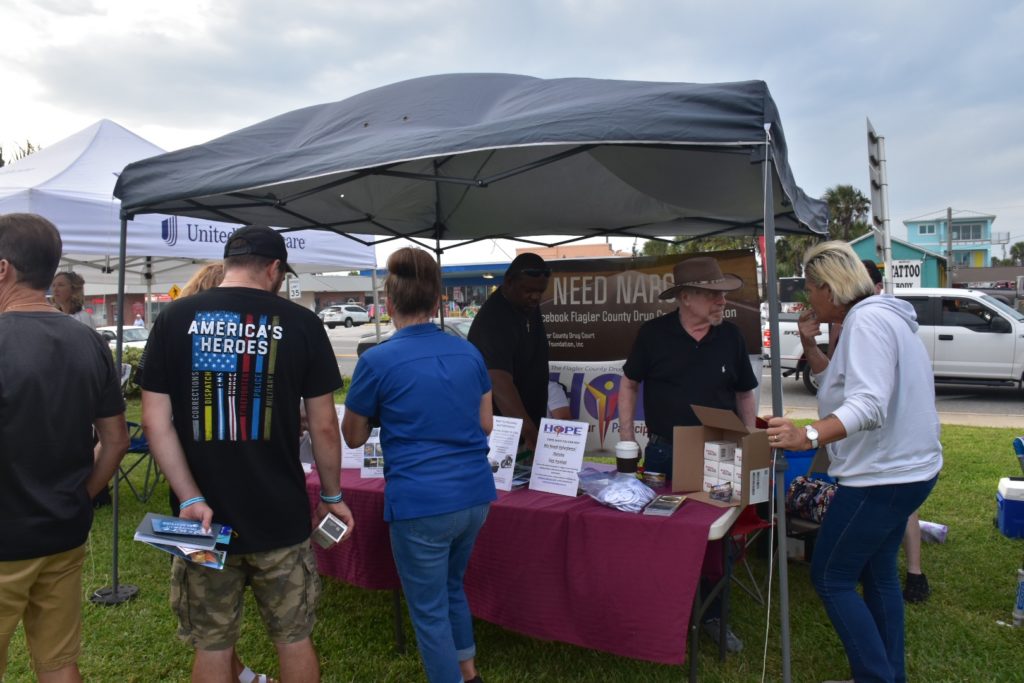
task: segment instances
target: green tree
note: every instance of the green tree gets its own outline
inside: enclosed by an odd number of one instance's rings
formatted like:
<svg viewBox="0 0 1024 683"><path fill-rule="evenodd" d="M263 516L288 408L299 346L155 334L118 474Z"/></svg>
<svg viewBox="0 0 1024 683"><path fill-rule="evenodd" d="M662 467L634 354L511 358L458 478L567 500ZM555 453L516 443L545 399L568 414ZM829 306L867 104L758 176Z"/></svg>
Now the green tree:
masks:
<svg viewBox="0 0 1024 683"><path fill-rule="evenodd" d="M41 149L41 147L34 144L30 141L26 141L25 146L18 145L12 161L16 161L25 157ZM4 159L2 146L0 146L0 167L5 166L8 162Z"/></svg>
<svg viewBox="0 0 1024 683"><path fill-rule="evenodd" d="M1024 265L1024 241L1014 243L1010 248L1010 258L1014 263L1010 265Z"/></svg>
<svg viewBox="0 0 1024 683"><path fill-rule="evenodd" d="M851 185L837 185L827 189L821 199L827 203L829 208L829 235L831 239L849 241L867 232L869 227L865 220L870 209L870 200L859 190Z"/></svg>
<svg viewBox="0 0 1024 683"><path fill-rule="evenodd" d="M711 237L691 238L677 237L671 242L655 240L648 240L644 242L642 254L646 256L658 256L670 254L679 254L702 253L726 250L755 248L755 241L753 237L738 237L712 236Z"/></svg>

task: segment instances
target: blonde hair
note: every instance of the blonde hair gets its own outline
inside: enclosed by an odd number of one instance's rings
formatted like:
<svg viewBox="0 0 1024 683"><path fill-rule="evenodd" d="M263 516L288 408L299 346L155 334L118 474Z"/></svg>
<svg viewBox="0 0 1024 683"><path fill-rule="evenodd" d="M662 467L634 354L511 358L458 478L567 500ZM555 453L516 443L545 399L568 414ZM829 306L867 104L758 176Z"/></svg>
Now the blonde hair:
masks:
<svg viewBox="0 0 1024 683"><path fill-rule="evenodd" d="M224 277L224 265L220 262L205 265L197 271L192 276L182 289L179 298L190 296L219 286Z"/></svg>
<svg viewBox="0 0 1024 683"><path fill-rule="evenodd" d="M58 308L63 312L70 315L77 313L84 309L84 286L85 282L82 276L72 271L63 271L55 274L53 281L60 277L65 278L71 290L71 295L67 310L58 305Z"/></svg>
<svg viewBox="0 0 1024 683"><path fill-rule="evenodd" d="M831 300L836 306L847 307L862 299L875 294L875 288L866 268L860 258L846 242L838 241L827 241L811 247L804 254L804 269L805 277L817 286L828 285L832 293Z"/></svg>

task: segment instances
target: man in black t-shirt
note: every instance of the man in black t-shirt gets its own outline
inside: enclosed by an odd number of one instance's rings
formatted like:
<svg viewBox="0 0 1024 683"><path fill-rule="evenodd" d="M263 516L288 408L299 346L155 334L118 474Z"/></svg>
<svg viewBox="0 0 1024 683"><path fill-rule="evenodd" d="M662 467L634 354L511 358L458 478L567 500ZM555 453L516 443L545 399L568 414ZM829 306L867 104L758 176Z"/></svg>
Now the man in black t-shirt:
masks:
<svg viewBox="0 0 1024 683"><path fill-rule="evenodd" d="M531 451L535 448L539 421L546 415L549 377L547 338L539 308L540 300L547 288L551 272L541 256L524 252L516 257L505 272L503 283L487 300L474 319L467 338L479 349L484 359L492 383L495 415L523 418L522 439L525 448Z"/></svg>
<svg viewBox="0 0 1024 683"><path fill-rule="evenodd" d="M353 529L352 515L339 494L340 436L332 393L342 384L333 350L320 320L310 311L277 296L287 269L287 251L281 234L265 226L247 226L233 233L225 247L224 278L220 286L172 303L157 319L147 345L143 378L143 421L151 449L180 502L180 517L210 523L215 519L234 528L224 569L219 571L175 558L172 573L172 602L179 617L179 635L195 648L193 671L230 678L232 654L239 632L245 586L250 584L271 638L277 647L283 680L318 680L319 664L310 638L320 586L310 544L311 520L299 452L300 398L304 398L314 453L323 489L315 522L330 511Z"/></svg>
<svg viewBox="0 0 1024 683"><path fill-rule="evenodd" d="M81 680L77 665L80 648L82 571L93 514L92 497L106 488L128 446L124 402L109 346L96 332L48 304L45 296L61 258L62 244L57 228L42 216L14 213L0 216L0 347L4 356L0 368L0 642L0 680L4 679L9 641L22 621L33 668L39 680ZM94 451L93 429L100 440Z"/></svg>

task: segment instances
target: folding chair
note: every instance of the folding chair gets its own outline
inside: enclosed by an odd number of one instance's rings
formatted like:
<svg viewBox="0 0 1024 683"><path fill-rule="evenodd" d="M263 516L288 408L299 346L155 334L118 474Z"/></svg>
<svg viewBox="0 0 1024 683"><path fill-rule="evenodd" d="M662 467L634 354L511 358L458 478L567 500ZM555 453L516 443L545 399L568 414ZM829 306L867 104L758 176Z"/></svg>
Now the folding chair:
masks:
<svg viewBox="0 0 1024 683"><path fill-rule="evenodd" d="M733 570L732 579L737 585L761 605L765 604L764 592L760 584L754 575L748 560L747 552L764 531L773 527L773 521L762 519L758 514L755 506L751 505L744 509L734 523L730 531L730 542L734 544L735 554L746 575L744 578L739 571Z"/></svg>
<svg viewBox="0 0 1024 683"><path fill-rule="evenodd" d="M162 477L161 473L150 452L148 442L143 432L141 424L127 421L130 440L129 447L119 467L118 479L126 482L138 501L144 503L150 499ZM142 484L138 488L128 475L144 464L143 472L144 476Z"/></svg>

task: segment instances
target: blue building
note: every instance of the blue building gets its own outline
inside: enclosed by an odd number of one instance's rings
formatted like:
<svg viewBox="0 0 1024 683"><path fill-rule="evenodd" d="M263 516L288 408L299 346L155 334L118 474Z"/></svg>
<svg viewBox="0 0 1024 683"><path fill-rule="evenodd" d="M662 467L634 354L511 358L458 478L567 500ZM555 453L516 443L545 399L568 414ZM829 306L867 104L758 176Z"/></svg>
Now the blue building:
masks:
<svg viewBox="0 0 1024 683"><path fill-rule="evenodd" d="M943 255L899 239L891 237L892 257L893 261L911 261L920 262L920 287L940 287L945 286L946 276L946 260ZM882 261L880 244L879 246L872 230L860 237L850 241L850 245L861 259L867 259L875 261L880 267L884 267Z"/></svg>
<svg viewBox="0 0 1024 683"><path fill-rule="evenodd" d="M975 215L973 216L954 216L952 220L952 260L954 267L986 267L991 266L993 237L992 226L996 216L992 215ZM931 219L904 220L907 231L907 241L929 251L946 255L948 243L947 222L945 215Z"/></svg>

